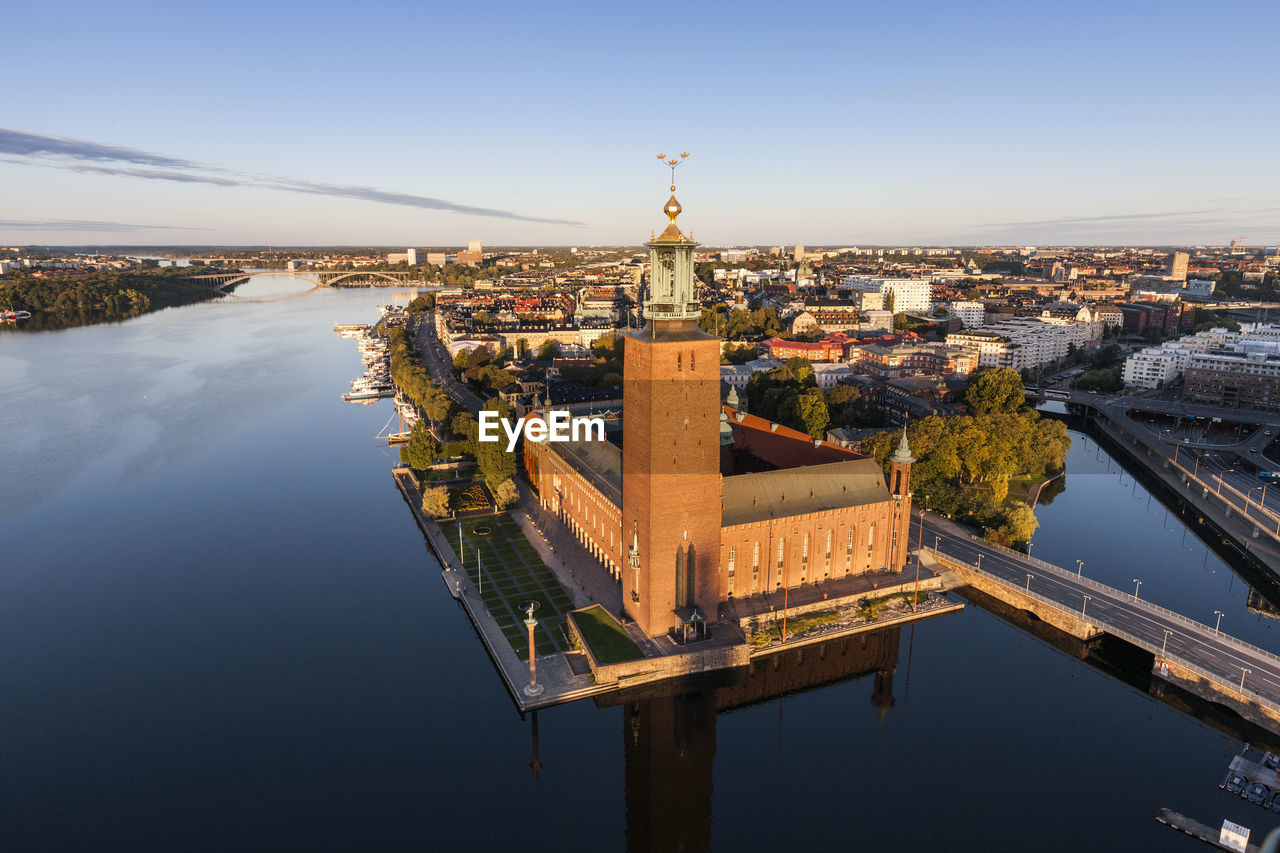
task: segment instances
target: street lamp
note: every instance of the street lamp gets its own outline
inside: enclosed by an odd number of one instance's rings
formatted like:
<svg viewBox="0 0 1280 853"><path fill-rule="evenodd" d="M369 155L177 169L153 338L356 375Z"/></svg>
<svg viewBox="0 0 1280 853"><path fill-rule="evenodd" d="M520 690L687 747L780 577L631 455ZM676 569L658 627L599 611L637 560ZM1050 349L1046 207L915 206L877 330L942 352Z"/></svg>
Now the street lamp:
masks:
<svg viewBox="0 0 1280 853"><path fill-rule="evenodd" d="M1082 614L1082 619L1085 615L1085 612L1087 608L1087 603L1089 599L1090 601L1090 596L1086 594L1083 594Z"/></svg>
<svg viewBox="0 0 1280 853"><path fill-rule="evenodd" d="M1078 565L1078 578L1082 577L1083 559L1077 559L1076 561Z"/></svg>
<svg viewBox="0 0 1280 853"><path fill-rule="evenodd" d="M1035 576L1031 573L1027 573L1026 580L1026 589L1029 593L1030 580Z"/></svg>
<svg viewBox="0 0 1280 853"><path fill-rule="evenodd" d="M1165 652L1167 647L1167 641L1173 630L1168 629L1164 629L1164 637L1162 642L1161 655L1162 660L1165 656Z"/></svg>
<svg viewBox="0 0 1280 853"><path fill-rule="evenodd" d="M1242 674L1240 684L1240 692L1243 692L1245 676L1252 671L1251 669L1242 667Z"/></svg>
<svg viewBox="0 0 1280 853"><path fill-rule="evenodd" d="M1029 558L1031 555L1031 550L1034 544L1030 541L1028 541L1027 546L1027 554Z"/></svg>
<svg viewBox="0 0 1280 853"><path fill-rule="evenodd" d="M982 553L978 553L977 558L977 567L980 572L981 569L981 565Z"/></svg>
<svg viewBox="0 0 1280 853"><path fill-rule="evenodd" d="M1215 627L1215 634L1220 634L1220 624L1222 616L1224 615L1222 611L1216 610L1214 612L1217 616Z"/></svg>
<svg viewBox="0 0 1280 853"><path fill-rule="evenodd" d="M1142 582L1140 580L1135 578L1133 581L1135 584L1135 594L1134 592L1135 601L1138 600L1138 594L1140 586Z"/></svg>

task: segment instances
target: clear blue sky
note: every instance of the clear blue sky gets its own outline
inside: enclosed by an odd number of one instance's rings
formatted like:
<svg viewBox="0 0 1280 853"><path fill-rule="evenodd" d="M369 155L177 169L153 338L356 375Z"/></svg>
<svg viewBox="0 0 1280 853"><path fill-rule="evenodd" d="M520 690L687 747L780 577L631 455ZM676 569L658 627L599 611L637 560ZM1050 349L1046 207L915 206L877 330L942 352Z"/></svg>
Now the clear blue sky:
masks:
<svg viewBox="0 0 1280 853"><path fill-rule="evenodd" d="M685 225L701 243L860 244L893 243L1221 243L1245 233L1250 244L1280 242L1280 119L1275 52L1280 3L796 3L780 4L330 3L72 3L46 0L7 9L4 107L0 115L0 243L212 243L449 245L638 243L660 224L668 177L654 154L692 151L678 175Z"/></svg>

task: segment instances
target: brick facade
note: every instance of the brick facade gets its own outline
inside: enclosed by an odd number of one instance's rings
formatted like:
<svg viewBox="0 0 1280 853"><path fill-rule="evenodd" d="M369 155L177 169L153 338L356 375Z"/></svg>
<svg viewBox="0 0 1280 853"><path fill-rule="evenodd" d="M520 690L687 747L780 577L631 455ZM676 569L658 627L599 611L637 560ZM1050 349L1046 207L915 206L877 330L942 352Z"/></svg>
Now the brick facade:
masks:
<svg viewBox="0 0 1280 853"><path fill-rule="evenodd" d="M649 327L628 337L624 351L624 416L622 470L622 523L629 546L635 532L639 543L640 569L626 569L623 579L624 607L648 634L657 635L677 626L676 609L695 605L709 621L714 620L720 599L717 564L720 533L719 414L719 340L701 331L694 321L654 321Z"/></svg>

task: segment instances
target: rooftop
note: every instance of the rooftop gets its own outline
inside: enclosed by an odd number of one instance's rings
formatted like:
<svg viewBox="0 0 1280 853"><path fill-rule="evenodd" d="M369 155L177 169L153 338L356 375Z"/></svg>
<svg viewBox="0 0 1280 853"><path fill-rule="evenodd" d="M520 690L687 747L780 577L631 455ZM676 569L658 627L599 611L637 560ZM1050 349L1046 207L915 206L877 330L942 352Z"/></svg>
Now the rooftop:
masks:
<svg viewBox="0 0 1280 853"><path fill-rule="evenodd" d="M881 467L872 459L866 457L814 466L745 474L724 478L722 486L722 525L729 526L886 501L890 498Z"/></svg>

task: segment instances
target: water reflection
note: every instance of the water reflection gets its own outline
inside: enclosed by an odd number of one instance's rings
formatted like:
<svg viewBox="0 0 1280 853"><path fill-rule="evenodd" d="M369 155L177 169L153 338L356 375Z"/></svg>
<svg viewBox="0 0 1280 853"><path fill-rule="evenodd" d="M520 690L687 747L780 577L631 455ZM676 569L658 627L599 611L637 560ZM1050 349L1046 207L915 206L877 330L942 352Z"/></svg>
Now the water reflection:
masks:
<svg viewBox="0 0 1280 853"><path fill-rule="evenodd" d="M598 705L621 704L625 763L626 839L630 851L704 851L712 849L712 797L717 715L866 674L872 674L869 701L880 709L881 718L894 704L894 675L899 661L900 628L894 627L787 650L755 660L749 667L714 676L604 697Z"/></svg>

